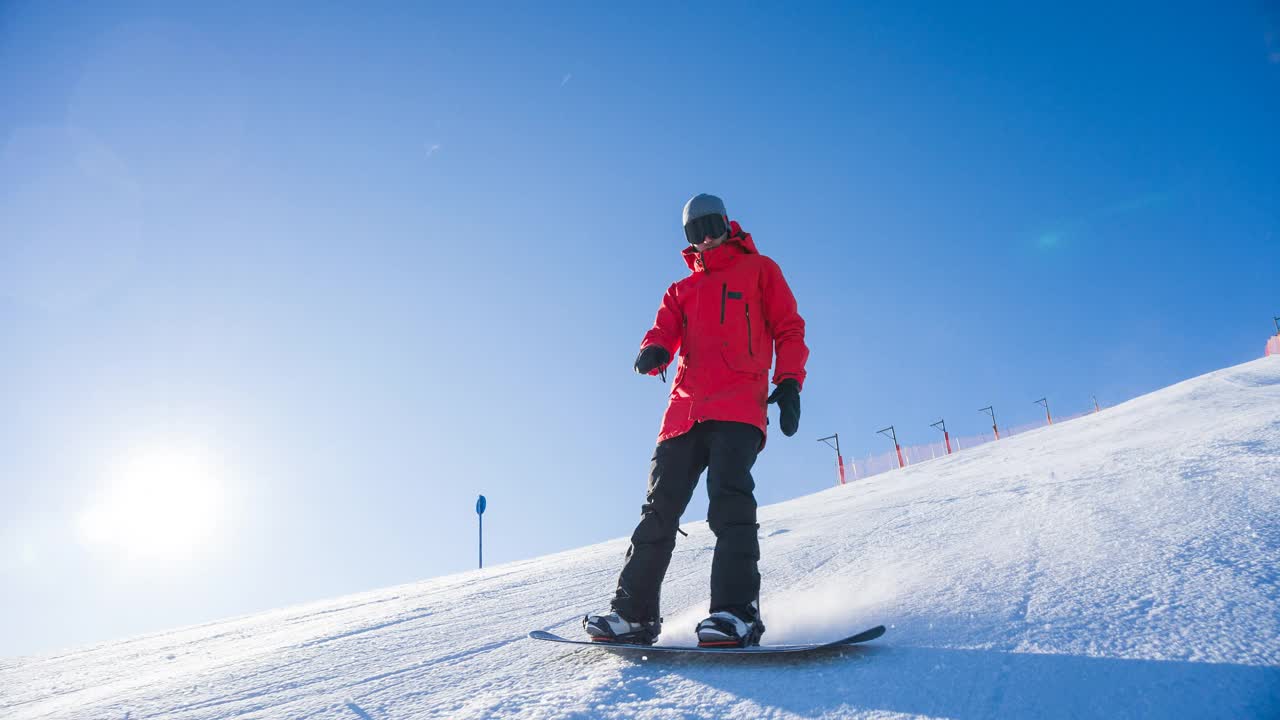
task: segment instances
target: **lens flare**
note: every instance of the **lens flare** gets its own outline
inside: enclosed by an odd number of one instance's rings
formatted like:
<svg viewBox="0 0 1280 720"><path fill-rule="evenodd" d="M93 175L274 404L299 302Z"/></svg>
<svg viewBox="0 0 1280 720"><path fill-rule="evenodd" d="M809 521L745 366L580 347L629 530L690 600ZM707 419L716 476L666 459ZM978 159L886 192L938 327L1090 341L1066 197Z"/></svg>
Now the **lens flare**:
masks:
<svg viewBox="0 0 1280 720"><path fill-rule="evenodd" d="M204 455L188 451L161 450L144 452L129 457L116 468L105 491L97 501L80 514L79 523L80 536L88 545L114 549L139 558L157 558L183 554L204 546L212 539L217 529L223 494L213 463Z"/></svg>

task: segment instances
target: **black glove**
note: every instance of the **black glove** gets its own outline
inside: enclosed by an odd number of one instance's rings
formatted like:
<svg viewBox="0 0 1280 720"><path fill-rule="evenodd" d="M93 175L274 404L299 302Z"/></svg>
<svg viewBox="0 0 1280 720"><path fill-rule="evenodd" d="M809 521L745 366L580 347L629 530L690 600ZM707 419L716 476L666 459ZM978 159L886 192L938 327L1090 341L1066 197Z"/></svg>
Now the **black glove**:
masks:
<svg viewBox="0 0 1280 720"><path fill-rule="evenodd" d="M779 383L768 399L769 404L778 403L780 410L780 426L783 434L789 437L797 433L800 414L800 391L798 382L793 378L786 378Z"/></svg>
<svg viewBox="0 0 1280 720"><path fill-rule="evenodd" d="M651 345L642 348L636 359L634 366L637 373L644 375L649 375L666 366L670 361L671 357L665 348L659 345Z"/></svg>

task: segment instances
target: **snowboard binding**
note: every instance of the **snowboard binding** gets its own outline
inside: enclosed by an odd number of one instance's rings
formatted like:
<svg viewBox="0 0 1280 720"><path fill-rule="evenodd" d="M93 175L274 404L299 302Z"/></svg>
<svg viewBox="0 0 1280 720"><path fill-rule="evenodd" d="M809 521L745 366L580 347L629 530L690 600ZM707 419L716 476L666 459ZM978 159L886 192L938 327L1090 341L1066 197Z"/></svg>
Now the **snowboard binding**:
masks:
<svg viewBox="0 0 1280 720"><path fill-rule="evenodd" d="M589 615L583 617L583 627L593 642L651 646L655 643L661 631L662 620L634 622L623 617L615 611L604 615Z"/></svg>
<svg viewBox="0 0 1280 720"><path fill-rule="evenodd" d="M696 630L698 638L698 646L702 648L744 648L759 645L765 627L759 616L758 605L754 602L745 608L719 611L715 612L698 624Z"/></svg>

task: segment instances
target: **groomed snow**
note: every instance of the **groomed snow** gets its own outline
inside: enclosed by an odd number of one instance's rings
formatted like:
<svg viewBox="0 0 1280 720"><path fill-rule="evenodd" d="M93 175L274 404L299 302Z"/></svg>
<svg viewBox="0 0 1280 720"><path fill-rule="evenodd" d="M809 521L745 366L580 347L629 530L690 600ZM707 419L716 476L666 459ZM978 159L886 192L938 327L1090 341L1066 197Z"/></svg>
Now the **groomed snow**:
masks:
<svg viewBox="0 0 1280 720"><path fill-rule="evenodd" d="M0 660L0 716L7 718L340 718L345 720L423 718L1177 717L1280 718L1280 357L1270 357L1205 375L1092 415L761 510L763 605L770 643L813 640L885 623L890 632L864 648L802 659L651 656L647 661L528 640L531 628L577 637L581 615L607 603L627 541L621 539L545 557L274 612L48 656ZM688 643L705 606L713 539L704 523L686 522L665 587L666 643Z"/></svg>

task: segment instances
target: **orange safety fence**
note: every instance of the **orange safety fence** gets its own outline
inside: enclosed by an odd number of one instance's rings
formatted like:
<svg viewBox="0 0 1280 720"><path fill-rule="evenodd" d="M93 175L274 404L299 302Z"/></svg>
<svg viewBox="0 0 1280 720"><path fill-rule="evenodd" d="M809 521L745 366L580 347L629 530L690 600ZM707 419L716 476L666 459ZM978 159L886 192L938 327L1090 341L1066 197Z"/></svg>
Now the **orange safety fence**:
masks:
<svg viewBox="0 0 1280 720"><path fill-rule="evenodd" d="M846 479L851 482L900 468L896 449L878 454L869 454L865 457L845 461ZM901 445L901 451L906 467L943 457L947 454L945 440L941 438L935 442L913 445ZM986 432L975 435L951 437L953 453L961 452L996 440L992 432ZM1044 427L1050 427L1046 419L1011 427L1000 427L1000 438L1002 439ZM1097 412L1096 409L1065 416L1055 417L1053 425ZM837 484L840 480L840 474L837 468Z"/></svg>
<svg viewBox="0 0 1280 720"><path fill-rule="evenodd" d="M904 465L909 466L943 457L948 454L945 438L935 442L913 445L904 445L894 450L876 454L869 454L863 458L856 458L837 469L837 484L858 480L897 469ZM1095 409L1067 416L1054 418L1051 424L1048 419L1016 426L999 428L999 439L992 433L950 438L953 452L959 452L1003 438L1050 426L1100 411L1095 400ZM1280 355L1280 333L1268 339L1265 356Z"/></svg>

